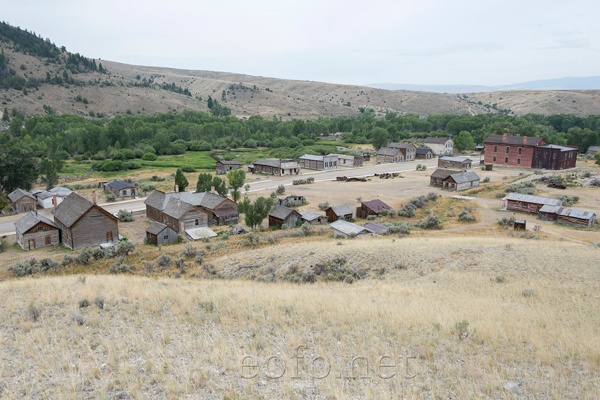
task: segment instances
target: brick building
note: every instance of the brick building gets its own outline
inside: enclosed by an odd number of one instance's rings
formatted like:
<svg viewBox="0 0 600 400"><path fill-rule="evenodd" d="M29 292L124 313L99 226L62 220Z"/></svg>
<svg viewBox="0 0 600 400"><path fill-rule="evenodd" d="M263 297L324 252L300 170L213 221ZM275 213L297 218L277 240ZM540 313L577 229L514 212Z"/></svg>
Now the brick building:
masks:
<svg viewBox="0 0 600 400"><path fill-rule="evenodd" d="M505 135L490 135L484 142L485 146L484 155L484 163L488 164L518 166L527 167L532 167L535 146L545 145L547 143L538 136L534 137L520 136L511 136Z"/></svg>
<svg viewBox="0 0 600 400"><path fill-rule="evenodd" d="M536 146L534 149L532 165L533 168L542 169L547 169L556 170L573 168L575 167L578 153L578 147L574 146L552 145L545 145L541 146Z"/></svg>

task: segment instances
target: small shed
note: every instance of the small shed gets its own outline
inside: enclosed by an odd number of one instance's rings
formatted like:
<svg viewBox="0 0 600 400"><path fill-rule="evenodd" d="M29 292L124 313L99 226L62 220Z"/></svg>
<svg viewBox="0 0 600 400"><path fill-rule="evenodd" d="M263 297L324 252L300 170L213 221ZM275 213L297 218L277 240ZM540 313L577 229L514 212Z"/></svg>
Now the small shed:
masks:
<svg viewBox="0 0 600 400"><path fill-rule="evenodd" d="M328 222L328 217L325 215L319 214L315 212L307 211L302 211L298 212L300 213L302 221L307 222L313 225L323 224Z"/></svg>
<svg viewBox="0 0 600 400"><path fill-rule="evenodd" d="M8 194L8 198L10 203L11 208L17 213L22 213L36 210L38 203L36 198L30 193L19 188Z"/></svg>
<svg viewBox="0 0 600 400"><path fill-rule="evenodd" d="M538 218L542 220L552 221L556 221L558 217L558 214L565 208L561 206L545 204L538 211Z"/></svg>
<svg viewBox="0 0 600 400"><path fill-rule="evenodd" d="M328 225L333 229L333 236L337 238L345 238L354 237L362 234L366 234L371 233L365 228L350 222L343 220L338 220Z"/></svg>
<svg viewBox="0 0 600 400"><path fill-rule="evenodd" d="M416 149L416 159L431 159L435 156L434 155L433 151L428 147L421 147Z"/></svg>
<svg viewBox="0 0 600 400"><path fill-rule="evenodd" d="M365 230L366 229L372 233L379 235L384 235L388 233L390 228L384 225L371 222L368 223L364 225Z"/></svg>
<svg viewBox="0 0 600 400"><path fill-rule="evenodd" d="M438 168L431 174L430 179L430 184L431 186L442 187L443 185L443 181L451 175L454 174L459 173L462 171L454 170L450 170Z"/></svg>
<svg viewBox="0 0 600 400"><path fill-rule="evenodd" d="M122 198L129 197L135 198L138 194L138 188L133 184L127 182L115 180L104 185L104 190L117 196Z"/></svg>
<svg viewBox="0 0 600 400"><path fill-rule="evenodd" d="M472 164L472 160L467 158L446 156L441 156L438 160L438 167L445 168L450 168L467 169L471 168Z"/></svg>
<svg viewBox="0 0 600 400"><path fill-rule="evenodd" d="M283 206L278 206L276 209L269 213L269 226L281 226L284 224L290 227L295 227L297 222L301 220L301 216L299 212L290 208Z"/></svg>
<svg viewBox="0 0 600 400"><path fill-rule="evenodd" d="M161 245L170 243L174 242L178 240L178 234L172 229L166 225L158 222L154 222L151 226L146 229L146 237L148 238L148 242L153 245Z"/></svg>
<svg viewBox="0 0 600 400"><path fill-rule="evenodd" d="M376 216L382 213L388 212L394 209L379 199L374 199L374 200L362 202L360 207L356 207L356 214L357 218L366 218L370 215L374 215Z"/></svg>
<svg viewBox="0 0 600 400"><path fill-rule="evenodd" d="M580 210L564 208L557 216L557 222L563 224L588 228L593 226L596 220L596 214L592 212Z"/></svg>
<svg viewBox="0 0 600 400"><path fill-rule="evenodd" d="M443 184L442 186L444 190L455 191L460 191L469 189L480 185L480 179L478 175L473 171L463 171L456 173L452 174L443 180Z"/></svg>
<svg viewBox="0 0 600 400"><path fill-rule="evenodd" d="M329 221L333 222L339 220L345 220L347 221L353 218L353 211L348 205L344 204L343 205L333 206L325 210L327 216Z"/></svg>
<svg viewBox="0 0 600 400"><path fill-rule="evenodd" d="M216 162L216 173L219 174L227 174L228 171L241 168L241 166L240 162L233 160L234 161L220 160Z"/></svg>
<svg viewBox="0 0 600 400"><path fill-rule="evenodd" d="M513 225L514 230L526 230L526 220L524 219L515 219L515 221Z"/></svg>
<svg viewBox="0 0 600 400"><path fill-rule="evenodd" d="M14 223L16 232L16 239L18 244L25 250L32 250L45 247L57 246L60 242L60 231L59 227L56 223L34 211L31 211Z"/></svg>

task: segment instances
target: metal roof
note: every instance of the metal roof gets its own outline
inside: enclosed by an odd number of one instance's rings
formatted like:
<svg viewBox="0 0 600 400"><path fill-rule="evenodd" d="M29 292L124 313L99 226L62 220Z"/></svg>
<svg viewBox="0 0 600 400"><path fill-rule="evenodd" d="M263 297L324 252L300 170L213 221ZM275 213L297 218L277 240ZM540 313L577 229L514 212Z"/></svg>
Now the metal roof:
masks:
<svg viewBox="0 0 600 400"><path fill-rule="evenodd" d="M468 158L461 157L443 156L438 159L445 161L457 162L464 163L472 163L472 160Z"/></svg>
<svg viewBox="0 0 600 400"><path fill-rule="evenodd" d="M269 213L269 216L282 220L285 220L289 215L293 213L297 213L298 212L290 208L281 205L276 207L273 211Z"/></svg>
<svg viewBox="0 0 600 400"><path fill-rule="evenodd" d="M67 188L63 187L55 187L55 188L48 190L50 191L42 190L37 190L35 196L40 199L44 199L54 196L52 195L57 195L57 197L66 197L70 195L73 191Z"/></svg>
<svg viewBox="0 0 600 400"><path fill-rule="evenodd" d="M541 148L546 148L557 149L561 151L578 151L578 148L574 147L565 146L559 145L550 144L546 145L538 146Z"/></svg>
<svg viewBox="0 0 600 400"><path fill-rule="evenodd" d="M190 236L193 240L197 240L201 239L205 237L214 237L218 235L213 231L213 230L208 227L198 227L200 228L189 229L185 230L186 234Z"/></svg>
<svg viewBox="0 0 600 400"><path fill-rule="evenodd" d="M558 206L548 205L546 204L539 209L539 212L544 213L557 214L561 212L563 208L562 206Z"/></svg>
<svg viewBox="0 0 600 400"><path fill-rule="evenodd" d="M224 165L241 165L240 162L234 160L230 161L226 160L220 160L216 162L223 164Z"/></svg>
<svg viewBox="0 0 600 400"><path fill-rule="evenodd" d="M366 224L365 223L364 228L373 233L380 235L385 233L389 231L389 227L379 224L371 222L370 222Z"/></svg>
<svg viewBox="0 0 600 400"><path fill-rule="evenodd" d="M520 201L529 203L540 204L546 204L556 206L562 206L562 201L558 199L539 196L529 195L511 192L501 200L507 200Z"/></svg>
<svg viewBox="0 0 600 400"><path fill-rule="evenodd" d="M365 228L350 222L343 220L338 220L334 222L329 224L330 227L344 234L349 235L355 234L357 235L364 232L368 232L369 231Z"/></svg>
<svg viewBox="0 0 600 400"><path fill-rule="evenodd" d="M277 159L259 159L254 162L253 165L261 165L274 167L279 168L281 164L281 160Z"/></svg>
<svg viewBox="0 0 600 400"><path fill-rule="evenodd" d="M336 216L342 216L346 215L351 214L354 212L352 210L348 205L344 204L342 205L334 206L330 207Z"/></svg>
<svg viewBox="0 0 600 400"><path fill-rule="evenodd" d="M559 215L567 217L571 217L574 218L587 220L591 219L595 217L595 213L588 211L573 209L564 208L560 213Z"/></svg>
<svg viewBox="0 0 600 400"><path fill-rule="evenodd" d="M460 173L461 171L438 168L431 175L431 177L442 179L446 179L448 177L453 174Z"/></svg>
<svg viewBox="0 0 600 400"><path fill-rule="evenodd" d="M300 160L318 161L322 161L324 160L324 156L321 156L315 155L306 154L302 156L301 155Z"/></svg>
<svg viewBox="0 0 600 400"><path fill-rule="evenodd" d="M462 183L468 182L479 181L480 179L478 175L473 171L468 171L466 172L460 172L450 175L450 176L457 184Z"/></svg>
<svg viewBox="0 0 600 400"><path fill-rule="evenodd" d="M299 167L298 163L294 161L289 161L283 162L282 160L281 165L281 169L298 169Z"/></svg>
<svg viewBox="0 0 600 400"><path fill-rule="evenodd" d="M391 148L402 149L414 148L416 147L415 145L411 143L395 142L390 142L387 147Z"/></svg>
<svg viewBox="0 0 600 400"><path fill-rule="evenodd" d="M126 182L120 181L113 181L111 182L106 184L106 186L108 186L118 191L128 188L135 188L135 185Z"/></svg>
<svg viewBox="0 0 600 400"><path fill-rule="evenodd" d="M543 139L539 137L515 136L505 135L489 135L484 141L484 143L498 144L499 145L506 144L511 145L534 146L539 145L545 143Z"/></svg>
<svg viewBox="0 0 600 400"><path fill-rule="evenodd" d="M42 222L58 229L58 225L54 222L43 216L34 211L30 211L21 218L14 223L16 231L21 234L25 233L39 223Z"/></svg>
<svg viewBox="0 0 600 400"><path fill-rule="evenodd" d="M377 151L377 155L390 156L394 156L400 152L400 150L395 148L383 147Z"/></svg>
<svg viewBox="0 0 600 400"><path fill-rule="evenodd" d="M308 221L312 221L320 217L323 218L328 218L324 215L322 215L315 212L309 211L299 211L299 215L300 214L302 219Z"/></svg>

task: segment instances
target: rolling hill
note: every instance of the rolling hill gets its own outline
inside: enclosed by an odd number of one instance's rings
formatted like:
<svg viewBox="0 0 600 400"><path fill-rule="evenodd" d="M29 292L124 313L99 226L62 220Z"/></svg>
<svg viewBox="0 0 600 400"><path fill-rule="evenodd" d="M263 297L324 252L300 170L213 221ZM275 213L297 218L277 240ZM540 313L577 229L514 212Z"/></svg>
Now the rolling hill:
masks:
<svg viewBox="0 0 600 400"><path fill-rule="evenodd" d="M404 90L386 90L360 86L289 80L221 72L130 65L103 60L89 60L78 54L74 55L29 32L4 24L0 33L0 48L4 57L4 70L0 64L0 78L3 74L11 82L22 82L22 85L0 84L0 110L14 108L28 116L52 112L82 115L89 117L109 117L121 113L146 114L174 111L179 112L187 109L208 111L207 102L209 95L239 117L259 114L268 117L312 119L321 116L352 115L358 113L360 108L372 108L378 111L392 110L397 112L424 115L434 113L475 114L491 112L503 112L516 115L531 113L548 114L568 113L583 116L596 113L600 106L600 90L541 91L537 90L484 92L467 94L450 94ZM43 41L50 51L39 51L37 40ZM32 43L28 46L23 45L23 37ZM102 70L89 68L102 65ZM15 40L15 30L21 31Z"/></svg>

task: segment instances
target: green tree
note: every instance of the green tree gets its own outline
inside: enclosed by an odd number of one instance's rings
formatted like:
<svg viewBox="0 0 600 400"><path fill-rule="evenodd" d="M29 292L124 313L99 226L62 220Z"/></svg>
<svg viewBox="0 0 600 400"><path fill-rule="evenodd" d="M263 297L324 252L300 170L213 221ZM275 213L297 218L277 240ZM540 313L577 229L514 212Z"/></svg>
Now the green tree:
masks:
<svg viewBox="0 0 600 400"><path fill-rule="evenodd" d="M12 119L9 126L9 132L16 136L18 136L21 132L23 121L18 117L16 116L12 118Z"/></svg>
<svg viewBox="0 0 600 400"><path fill-rule="evenodd" d="M462 151L472 149L474 145L474 140L470 132L466 131L461 131L454 139L455 146L456 146L458 150Z"/></svg>
<svg viewBox="0 0 600 400"><path fill-rule="evenodd" d="M237 203L241 196L239 189L245 185L245 179L246 175L244 170L240 169L231 170L227 173L227 177L229 181L229 185L231 190L231 195L234 201Z"/></svg>
<svg viewBox="0 0 600 400"><path fill-rule="evenodd" d="M25 190L30 190L38 176L39 166L38 161L33 150L20 144L14 140L0 146L0 196L5 190L7 194L17 188L21 188Z"/></svg>
<svg viewBox="0 0 600 400"><path fill-rule="evenodd" d="M226 195L227 197L228 190L226 182L220 178L215 176L212 180L211 185L211 190L213 186L214 187L216 192L220 195L225 197Z"/></svg>
<svg viewBox="0 0 600 400"><path fill-rule="evenodd" d="M2 121L7 122L8 122L10 118L9 117L8 111L6 107L5 106L2 117Z"/></svg>
<svg viewBox="0 0 600 400"><path fill-rule="evenodd" d="M384 147L388 145L390 140L390 135L387 130L383 128L378 127L371 130L371 142L376 150L377 149Z"/></svg>
<svg viewBox="0 0 600 400"><path fill-rule="evenodd" d="M253 204L248 197L245 197L243 201L238 204L237 208L239 213L245 213L245 224L249 227L253 229L256 227L261 225L263 220L266 218L273 207L274 203L273 198L258 197Z"/></svg>
<svg viewBox="0 0 600 400"><path fill-rule="evenodd" d="M178 191L185 191L185 190L189 184L189 183L187 179L183 173L181 169L177 169L175 177L175 187L178 187Z"/></svg>
<svg viewBox="0 0 600 400"><path fill-rule="evenodd" d="M212 179L212 175L208 173L200 173L198 179L196 189L197 192L205 192L210 191L211 187Z"/></svg>
<svg viewBox="0 0 600 400"><path fill-rule="evenodd" d="M42 176L41 178L41 182L46 185L46 189L48 190L52 188L58 184L59 179L59 175L58 173L63 166L63 161L57 158L54 159L42 158L39 171Z"/></svg>

